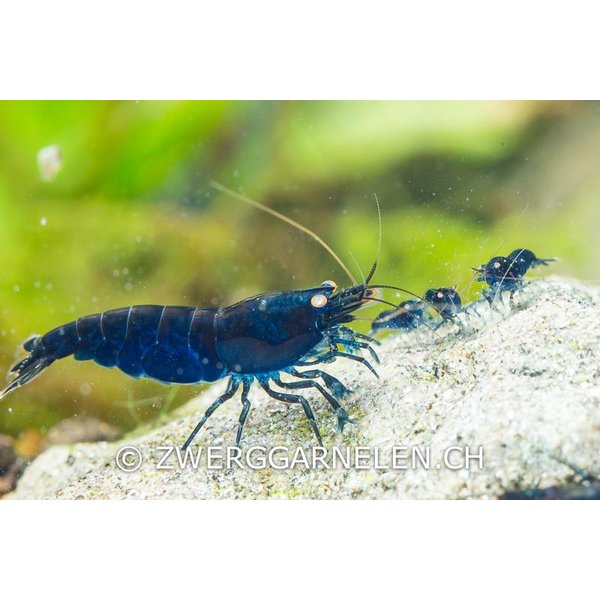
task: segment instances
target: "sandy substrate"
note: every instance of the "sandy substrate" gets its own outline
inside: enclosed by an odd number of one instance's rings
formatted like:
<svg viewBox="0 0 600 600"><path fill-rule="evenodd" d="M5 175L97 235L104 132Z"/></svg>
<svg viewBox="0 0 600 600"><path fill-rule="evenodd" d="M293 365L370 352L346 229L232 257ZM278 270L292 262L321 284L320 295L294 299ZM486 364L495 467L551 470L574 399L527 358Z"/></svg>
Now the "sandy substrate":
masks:
<svg viewBox="0 0 600 600"><path fill-rule="evenodd" d="M461 334L453 324L439 330L440 337L397 334L387 338L378 350L381 360L379 381L358 364L340 360L326 368L354 391L343 403L358 423L347 426L343 434L336 434L334 414L317 394L308 393L327 447L326 464L333 466L333 446L339 447L337 469L309 468L298 462L290 469L224 466L217 456L234 443L240 404L237 397L223 405L206 424L193 448L216 446L210 471L203 454L200 466L180 468L173 452L164 461L165 470L156 467L167 451L158 448L181 445L207 406L224 390L224 382L218 383L155 428L136 432L120 442L55 446L38 457L26 471L11 498L494 498L506 491L576 483L575 473L561 459L600 476L600 288L552 279L531 283L518 298L516 310L491 313L485 306L479 309L483 316L470 318ZM251 410L241 448L286 446L273 455L273 462L306 458L312 461L313 438L299 407L285 405L253 389ZM144 460L139 470L130 473L119 470L114 459L119 449L127 444L138 448ZM363 464L370 468L342 468L340 457L353 459L356 446L365 446ZM420 459L412 469L410 457L415 451L430 459L430 468L424 468ZM483 469L476 457L465 467L464 447L477 456L483 447ZM258 449L250 460L258 465L267 452ZM392 464L394 446L397 463Z"/></svg>

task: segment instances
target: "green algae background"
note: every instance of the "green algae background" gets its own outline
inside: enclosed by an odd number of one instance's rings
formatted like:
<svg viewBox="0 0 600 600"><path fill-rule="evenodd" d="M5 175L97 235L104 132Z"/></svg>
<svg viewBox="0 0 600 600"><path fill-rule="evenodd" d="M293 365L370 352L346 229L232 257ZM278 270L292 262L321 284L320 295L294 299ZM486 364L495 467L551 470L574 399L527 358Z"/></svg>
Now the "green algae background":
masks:
<svg viewBox="0 0 600 600"><path fill-rule="evenodd" d="M524 245L541 255L562 259L546 272L600 280L600 103L580 102L0 102L0 377L4 377L25 338L88 313L139 303L214 305L230 303L262 291L310 286L330 278L344 284L344 273L314 241L273 218L213 191L207 184L212 178L294 218L326 239L359 277L351 252L366 271L377 250L376 193L383 209L383 244L376 282L397 285L422 293L428 286L457 285L467 299L475 299L482 285L472 283L470 267ZM195 395L201 386L167 387L151 381L135 381L118 372L67 358L0 404L0 431L16 435L33 429L43 432L67 416L92 415L126 430L161 414ZM36 159L39 150L54 143L62 150L62 169L50 182L42 179Z"/></svg>

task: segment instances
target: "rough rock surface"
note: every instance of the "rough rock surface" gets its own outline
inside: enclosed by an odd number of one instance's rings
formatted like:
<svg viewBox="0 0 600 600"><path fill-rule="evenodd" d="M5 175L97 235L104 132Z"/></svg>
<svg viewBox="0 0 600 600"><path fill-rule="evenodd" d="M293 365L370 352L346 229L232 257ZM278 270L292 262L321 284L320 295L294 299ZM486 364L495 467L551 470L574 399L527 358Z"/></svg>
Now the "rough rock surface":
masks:
<svg viewBox="0 0 600 600"><path fill-rule="evenodd" d="M171 470L157 469L161 446L181 445L211 401L225 389L222 381L152 429L138 430L122 441L52 447L36 459L23 475L12 498L495 498L505 491L573 484L578 479L574 471L561 460L600 476L600 329L599 325L600 289L575 282L548 279L533 282L517 297L515 310L505 308L491 313L485 305L478 309L483 316L468 319L461 334L453 324L440 328L439 336L398 334L387 337L380 348L379 381L360 365L340 360L327 368L354 391L343 403L359 423L347 426L343 434L335 434L335 419L326 402L312 392L308 394L329 452L325 460L332 464L332 446L354 449L357 445L371 448L370 468L311 468L298 464L289 469L233 467L208 470L204 459L198 468L178 468L174 454L165 461ZM246 426L242 450L257 446L287 446L290 460L301 447L310 460L313 437L299 407L285 405L253 389L251 411ZM240 407L237 397L223 405L209 420L193 446L233 446ZM424 455L430 448L431 468L388 469L392 446L419 447ZM484 469L472 460L469 468L449 469L443 460L446 448L469 446L472 453L483 445ZM123 445L137 446L145 460L139 470L129 473L117 469L114 456ZM375 447L380 451L378 468L373 467ZM460 463L458 450L450 462Z"/></svg>

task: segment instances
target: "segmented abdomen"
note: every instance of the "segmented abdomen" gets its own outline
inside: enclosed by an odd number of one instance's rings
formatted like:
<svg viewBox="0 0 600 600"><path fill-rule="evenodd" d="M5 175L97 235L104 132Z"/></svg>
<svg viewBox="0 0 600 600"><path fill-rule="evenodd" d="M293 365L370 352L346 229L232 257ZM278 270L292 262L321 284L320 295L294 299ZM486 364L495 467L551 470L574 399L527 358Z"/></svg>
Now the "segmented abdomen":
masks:
<svg viewBox="0 0 600 600"><path fill-rule="evenodd" d="M50 331L41 338L41 347L55 359L73 354L76 360L93 360L104 367L116 367L132 377L148 377L169 383L191 383L203 381L213 381L223 376L226 371L215 352L214 333L214 309L172 306L141 305L107 311L83 317Z"/></svg>

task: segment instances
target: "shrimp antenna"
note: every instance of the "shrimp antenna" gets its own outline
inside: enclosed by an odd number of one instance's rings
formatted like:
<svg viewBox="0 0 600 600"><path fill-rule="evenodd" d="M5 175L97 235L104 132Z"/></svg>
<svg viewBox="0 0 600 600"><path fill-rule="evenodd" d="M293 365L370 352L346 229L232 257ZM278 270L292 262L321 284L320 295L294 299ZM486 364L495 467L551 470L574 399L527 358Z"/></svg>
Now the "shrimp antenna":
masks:
<svg viewBox="0 0 600 600"><path fill-rule="evenodd" d="M395 309L399 309L399 306L383 299L378 298L374 298L373 296L364 299L365 303L372 302L376 302L384 304L391 307Z"/></svg>
<svg viewBox="0 0 600 600"><path fill-rule="evenodd" d="M389 289L398 291L406 293L418 299L429 306L437 312L439 312L432 303L428 301L423 297L407 289L389 285L371 285L368 289Z"/></svg>
<svg viewBox="0 0 600 600"><path fill-rule="evenodd" d="M209 185L213 188L223 193L239 200L271 215L281 220L303 232L311 237L321 245L336 261L350 279L354 286L358 283L350 271L331 247L321 238L311 230L290 218L269 207L259 203L230 189L215 181L211 180Z"/></svg>
<svg viewBox="0 0 600 600"><path fill-rule="evenodd" d="M422 301L428 303L422 297L415 293L411 291L404 288L388 285L370 285L369 288L372 289L389 289L398 291L406 293Z"/></svg>
<svg viewBox="0 0 600 600"><path fill-rule="evenodd" d="M377 194L374 194L378 215L378 246L376 258L373 264L365 281L365 286L367 286L373 277L377 267L380 256L382 240L382 222L380 206L378 199Z"/></svg>
<svg viewBox="0 0 600 600"><path fill-rule="evenodd" d="M366 281L364 273L360 264L354 253L350 249L349 252L354 261L357 268L361 276L363 283L366 288Z"/></svg>

